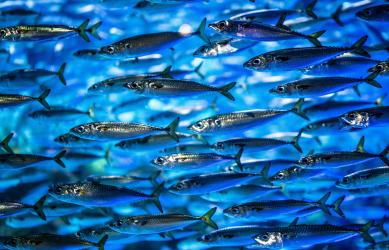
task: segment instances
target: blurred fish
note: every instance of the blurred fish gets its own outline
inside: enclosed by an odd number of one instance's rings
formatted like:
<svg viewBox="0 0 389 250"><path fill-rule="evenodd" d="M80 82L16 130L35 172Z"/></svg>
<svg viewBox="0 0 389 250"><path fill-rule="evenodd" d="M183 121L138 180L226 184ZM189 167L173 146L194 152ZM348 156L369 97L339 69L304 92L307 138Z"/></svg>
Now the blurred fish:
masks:
<svg viewBox="0 0 389 250"><path fill-rule="evenodd" d="M254 41L249 41L240 39L230 38L226 38L228 39L224 39L208 43L208 44L203 45L196 50L193 54L193 56L203 58L211 58L224 56L228 56L234 53L236 53L249 48L255 45L257 43Z"/></svg>
<svg viewBox="0 0 389 250"><path fill-rule="evenodd" d="M378 5L361 10L356 13L356 16L366 21L386 22L389 22L389 4L381 4L383 5Z"/></svg>
<svg viewBox="0 0 389 250"><path fill-rule="evenodd" d="M0 217L3 218L11 216L23 214L28 213L28 209L33 209L36 214L43 220L46 220L46 216L43 210L43 207L46 200L46 196L42 196L34 205L27 205L22 203L12 202L6 202L4 201L0 202Z"/></svg>
<svg viewBox="0 0 389 250"><path fill-rule="evenodd" d="M87 146L96 145L96 141L92 140L85 139L81 138L69 133L66 133L55 138L54 141L60 144L65 146L76 147L80 147Z"/></svg>
<svg viewBox="0 0 389 250"><path fill-rule="evenodd" d="M157 181L156 181L160 174L160 172L159 171L154 174L148 177L132 176L91 176L87 178L87 180L93 182L106 185L121 187L132 188L140 186L146 182L150 183L154 186L158 186L158 185Z"/></svg>
<svg viewBox="0 0 389 250"><path fill-rule="evenodd" d="M67 119L69 120L73 120L78 117L89 116L90 118L94 118L94 105L93 105L86 111L84 111L73 108L57 107L58 106L53 107L49 110L38 110L33 112L29 114L29 116L35 119L61 119L62 121Z"/></svg>
<svg viewBox="0 0 389 250"><path fill-rule="evenodd" d="M336 186L340 188L347 189L351 189L370 188L376 186L385 185L389 183L389 167L380 167L374 168L366 169L349 174L344 177L336 182Z"/></svg>
<svg viewBox="0 0 389 250"><path fill-rule="evenodd" d="M61 160L65 155L67 151L63 150L56 155L52 157L43 156L39 155L27 154L0 154L0 168L4 170L10 170L21 169L29 167L35 167L41 165L43 162L48 161L53 161L55 162L63 168L65 168L65 164Z"/></svg>
<svg viewBox="0 0 389 250"><path fill-rule="evenodd" d="M12 94L0 94L0 106L1 108L5 108L23 105L24 104L35 101L39 102L44 108L50 110L50 106L49 105L46 101L46 99L50 92L50 90L46 90L38 97L26 96L22 95Z"/></svg>

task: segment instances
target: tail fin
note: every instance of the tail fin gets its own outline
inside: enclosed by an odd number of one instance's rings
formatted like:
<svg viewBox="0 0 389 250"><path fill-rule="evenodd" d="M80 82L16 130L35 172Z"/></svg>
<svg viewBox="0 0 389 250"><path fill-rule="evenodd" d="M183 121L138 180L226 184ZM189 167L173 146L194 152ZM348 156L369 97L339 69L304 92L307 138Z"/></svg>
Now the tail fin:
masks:
<svg viewBox="0 0 389 250"><path fill-rule="evenodd" d="M161 73L161 76L164 78L168 78L173 79L173 78L170 73L171 71L172 66L171 65L167 66Z"/></svg>
<svg viewBox="0 0 389 250"><path fill-rule="evenodd" d="M165 129L170 136L178 142L179 142L179 138L177 134L176 135L176 130L178 126L180 119L178 116L177 118L168 125Z"/></svg>
<svg viewBox="0 0 389 250"><path fill-rule="evenodd" d="M241 157L243 153L244 148L242 147L244 146L241 146L238 152L235 156L234 159L235 157L235 161L240 170L243 171L243 168L241 162Z"/></svg>
<svg viewBox="0 0 389 250"><path fill-rule="evenodd" d="M66 67L66 63L63 63L60 67L57 73L59 79L62 83L62 84L66 86L67 85L66 80L64 77L64 72Z"/></svg>
<svg viewBox="0 0 389 250"><path fill-rule="evenodd" d="M367 40L368 38L368 36L366 35L362 37L351 46L352 52L359 55L370 58L371 57L369 53L365 50L362 47Z"/></svg>
<svg viewBox="0 0 389 250"><path fill-rule="evenodd" d="M11 133L0 142L0 146L6 151L11 154L13 154L14 153L12 149L9 147L9 143L12 138L13 138L14 134L15 133Z"/></svg>
<svg viewBox="0 0 389 250"><path fill-rule="evenodd" d="M298 142L301 137L303 131L301 130L300 130L296 137L295 136L291 142L291 144L295 147L298 152L303 153L303 151Z"/></svg>
<svg viewBox="0 0 389 250"><path fill-rule="evenodd" d="M157 180L161 173L161 171L157 171L150 176L150 180L151 184L155 187L158 187L159 183L158 185Z"/></svg>
<svg viewBox="0 0 389 250"><path fill-rule="evenodd" d="M48 89L44 91L39 97L33 99L37 100L43 107L49 110L51 109L49 104L47 103L46 99L47 97L50 93L50 89Z"/></svg>
<svg viewBox="0 0 389 250"><path fill-rule="evenodd" d="M318 18L316 14L313 11L314 8L317 2L317 0L314 0L310 2L305 9L305 12L308 16L314 18L312 19L316 19Z"/></svg>
<svg viewBox="0 0 389 250"><path fill-rule="evenodd" d="M389 145L378 155L380 155L380 159L388 166L389 166L389 158L388 160L387 155L389 152Z"/></svg>
<svg viewBox="0 0 389 250"><path fill-rule="evenodd" d="M332 205L334 210L339 216L344 217L345 217L345 215L341 209L340 206L344 200L345 199L345 195L344 195L340 197L335 200Z"/></svg>
<svg viewBox="0 0 389 250"><path fill-rule="evenodd" d="M344 23L341 21L340 16L341 12L342 14L342 9L343 5L341 4L336 10L335 12L331 14L332 19L340 26L344 26Z"/></svg>
<svg viewBox="0 0 389 250"><path fill-rule="evenodd" d="M153 192L151 195L151 196L153 200L153 202L157 208L158 208L161 213L163 213L162 205L161 204L159 198L162 191L164 187L164 182L162 182Z"/></svg>
<svg viewBox="0 0 389 250"><path fill-rule="evenodd" d="M90 118L93 119L95 118L95 105L93 102L93 104L89 106L87 113Z"/></svg>
<svg viewBox="0 0 389 250"><path fill-rule="evenodd" d="M386 219L386 214L377 224L376 226L379 231L386 237L388 237L388 234L384 227L384 226Z"/></svg>
<svg viewBox="0 0 389 250"><path fill-rule="evenodd" d="M321 31L316 32L309 35L307 35L307 39L314 45L318 47L322 46L320 42L317 38L318 38L326 32L325 30L321 30Z"/></svg>
<svg viewBox="0 0 389 250"><path fill-rule="evenodd" d="M86 19L78 28L77 30L79 34L86 42L90 42L90 40L86 33L87 29L87 27L89 23L90 20L88 19Z"/></svg>
<svg viewBox="0 0 389 250"><path fill-rule="evenodd" d="M290 111L296 114L304 119L309 120L309 119L306 115L302 110L302 105L304 101L304 98L300 98L296 103L292 109Z"/></svg>
<svg viewBox="0 0 389 250"><path fill-rule="evenodd" d="M317 203L322 211L327 214L330 215L331 215L331 214L328 208L326 203L331 194L331 192L327 192L324 196L317 201Z"/></svg>
<svg viewBox="0 0 389 250"><path fill-rule="evenodd" d="M377 88L382 88L381 84L379 83L375 80L374 80L380 73L381 72L377 71L372 73L364 79L365 82Z"/></svg>
<svg viewBox="0 0 389 250"><path fill-rule="evenodd" d="M215 213L217 209L216 207L215 207L211 209L202 216L200 217L202 221L203 221L208 225L214 229L218 229L218 227L216 223L212 220L212 217Z"/></svg>
<svg viewBox="0 0 389 250"><path fill-rule="evenodd" d="M104 250L104 247L108 239L108 235L107 234L105 235L100 239L98 243L95 244L96 247L98 247L98 250Z"/></svg>
<svg viewBox="0 0 389 250"><path fill-rule="evenodd" d="M386 94L383 95L376 99L376 101L374 102L376 106L383 106L383 102L386 96Z"/></svg>
<svg viewBox="0 0 389 250"><path fill-rule="evenodd" d="M202 62L197 66L195 67L194 72L202 79L206 78L205 77L200 71L201 68L203 64L203 62Z"/></svg>
<svg viewBox="0 0 389 250"><path fill-rule="evenodd" d="M64 163L63 163L61 159L67 152L68 151L64 150L62 151L55 156L53 158L54 161L63 168L65 168L66 167Z"/></svg>
<svg viewBox="0 0 389 250"><path fill-rule="evenodd" d="M101 40L101 38L98 33L97 30L102 24L102 22L100 21L94 24L89 28L85 31L87 31L94 37L99 40Z"/></svg>
<svg viewBox="0 0 389 250"><path fill-rule="evenodd" d="M47 197L45 194L44 196L39 199L32 207L36 213L42 220L46 221L46 216L43 211L43 207Z"/></svg>
<svg viewBox="0 0 389 250"><path fill-rule="evenodd" d="M371 228L374 223L374 221L370 221L364 225L359 231L359 232L365 241L372 243L375 243L375 241L372 237L368 232L370 228Z"/></svg>
<svg viewBox="0 0 389 250"><path fill-rule="evenodd" d="M199 36L204 42L209 43L211 42L209 40L205 33L205 29L207 20L205 17L201 22L200 24L194 33L195 34Z"/></svg>
<svg viewBox="0 0 389 250"><path fill-rule="evenodd" d="M224 96L233 101L235 101L235 99L231 93L229 91L233 88L235 87L236 83L237 82L233 82L226 84L226 85L219 88L218 89L219 92Z"/></svg>

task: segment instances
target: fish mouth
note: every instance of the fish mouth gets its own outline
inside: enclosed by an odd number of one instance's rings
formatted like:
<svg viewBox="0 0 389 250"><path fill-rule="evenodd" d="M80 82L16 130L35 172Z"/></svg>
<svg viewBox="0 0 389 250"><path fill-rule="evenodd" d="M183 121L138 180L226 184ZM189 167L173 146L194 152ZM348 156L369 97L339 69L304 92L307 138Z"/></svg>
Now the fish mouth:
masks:
<svg viewBox="0 0 389 250"><path fill-rule="evenodd" d="M271 89L270 88L269 93L273 94L277 94L278 92L277 93L276 89Z"/></svg>
<svg viewBox="0 0 389 250"><path fill-rule="evenodd" d="M216 23L212 23L207 26L217 31L220 31L220 29L218 28Z"/></svg>

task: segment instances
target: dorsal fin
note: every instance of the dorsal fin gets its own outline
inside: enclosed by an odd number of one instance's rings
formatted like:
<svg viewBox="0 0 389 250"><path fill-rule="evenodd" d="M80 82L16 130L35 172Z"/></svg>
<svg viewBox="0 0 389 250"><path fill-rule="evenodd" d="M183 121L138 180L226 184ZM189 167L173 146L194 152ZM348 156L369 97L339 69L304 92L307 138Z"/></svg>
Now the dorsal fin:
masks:
<svg viewBox="0 0 389 250"><path fill-rule="evenodd" d="M282 28L285 29L290 30L289 27L285 26L284 23L287 14L286 13L282 13L278 21L277 22L276 27Z"/></svg>
<svg viewBox="0 0 389 250"><path fill-rule="evenodd" d="M169 78L173 79L173 78L170 73L171 73L171 70L172 66L170 65L168 66L161 72L161 76L164 78Z"/></svg>
<svg viewBox="0 0 389 250"><path fill-rule="evenodd" d="M356 146L355 152L359 152L362 153L366 152L364 148L364 144L365 138L366 137L362 136L357 145L357 148Z"/></svg>
<svg viewBox="0 0 389 250"><path fill-rule="evenodd" d="M313 155L315 152L315 150L313 149L309 151L306 155L307 156Z"/></svg>
<svg viewBox="0 0 389 250"><path fill-rule="evenodd" d="M289 227L294 226L296 226L299 219L299 217L296 217L289 225Z"/></svg>

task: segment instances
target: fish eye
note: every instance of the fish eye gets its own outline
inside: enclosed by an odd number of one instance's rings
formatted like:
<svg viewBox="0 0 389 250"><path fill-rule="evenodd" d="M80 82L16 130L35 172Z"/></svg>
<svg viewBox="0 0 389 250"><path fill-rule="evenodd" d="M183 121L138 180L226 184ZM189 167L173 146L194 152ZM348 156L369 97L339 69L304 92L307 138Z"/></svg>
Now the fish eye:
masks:
<svg viewBox="0 0 389 250"><path fill-rule="evenodd" d="M200 52L205 53L207 52L207 47L203 46L202 48L201 46Z"/></svg>
<svg viewBox="0 0 389 250"><path fill-rule="evenodd" d="M63 190L63 188L59 186L55 188L55 190L57 193L61 193Z"/></svg>
<svg viewBox="0 0 389 250"><path fill-rule="evenodd" d="M211 236L207 235L203 235L205 236L202 236L202 240L205 241L210 241L211 240Z"/></svg>
<svg viewBox="0 0 389 250"><path fill-rule="evenodd" d="M282 92L286 89L285 88L284 86L278 86L277 89L277 91Z"/></svg>
<svg viewBox="0 0 389 250"><path fill-rule="evenodd" d="M232 209L231 207L231 212L234 214L238 214L240 212L239 208L235 207L233 207Z"/></svg>
<svg viewBox="0 0 389 250"><path fill-rule="evenodd" d="M197 122L194 126L199 129L203 129L204 127L204 126L203 122Z"/></svg>
<svg viewBox="0 0 389 250"><path fill-rule="evenodd" d="M138 84L134 82L130 84L129 83L129 87L132 89L137 89L138 88Z"/></svg>
<svg viewBox="0 0 389 250"><path fill-rule="evenodd" d="M292 172L296 173L300 170L299 169L298 167L294 167L292 170Z"/></svg>
<svg viewBox="0 0 389 250"><path fill-rule="evenodd" d="M364 9L364 14L367 16L371 16L372 12L370 9L366 9L365 11Z"/></svg>
<svg viewBox="0 0 389 250"><path fill-rule="evenodd" d="M97 89L98 87L98 85L94 85L93 84L92 89Z"/></svg>
<svg viewBox="0 0 389 250"><path fill-rule="evenodd" d="M163 164L165 160L164 159L163 157L159 157L154 161L158 164Z"/></svg>
<svg viewBox="0 0 389 250"><path fill-rule="evenodd" d="M280 179L284 178L285 174L283 172L279 172L277 175L278 178Z"/></svg>
<svg viewBox="0 0 389 250"><path fill-rule="evenodd" d="M177 189L180 190L184 188L184 185L182 183L178 183L176 186Z"/></svg>
<svg viewBox="0 0 389 250"><path fill-rule="evenodd" d="M81 193L81 189L79 188L75 188L74 191L75 194L79 195Z"/></svg>
<svg viewBox="0 0 389 250"><path fill-rule="evenodd" d="M348 177L344 177L342 180L343 183L345 184L349 184L350 182L350 178Z"/></svg>
<svg viewBox="0 0 389 250"><path fill-rule="evenodd" d="M307 158L304 158L300 161L304 164L308 164L308 162L309 162Z"/></svg>
<svg viewBox="0 0 389 250"><path fill-rule="evenodd" d="M221 120L219 119L217 119L214 121L217 126L221 126L222 124Z"/></svg>
<svg viewBox="0 0 389 250"><path fill-rule="evenodd" d="M355 114L353 113L349 113L348 116L349 119L354 119L355 118Z"/></svg>
<svg viewBox="0 0 389 250"><path fill-rule="evenodd" d="M219 23L218 21L217 27L220 29L222 29L226 27L227 25L226 21L220 21Z"/></svg>
<svg viewBox="0 0 389 250"><path fill-rule="evenodd" d="M270 237L266 234L262 235L259 237L262 241L267 241L269 238Z"/></svg>
<svg viewBox="0 0 389 250"><path fill-rule="evenodd" d="M258 59L255 59L253 60L253 64L257 65L261 63L261 60L257 58Z"/></svg>
<svg viewBox="0 0 389 250"><path fill-rule="evenodd" d="M123 224L122 220L118 220L115 224L117 225L115 226L121 226Z"/></svg>
<svg viewBox="0 0 389 250"><path fill-rule="evenodd" d="M224 148L224 146L223 142L217 142L216 144L216 148L220 149Z"/></svg>
<svg viewBox="0 0 389 250"><path fill-rule="evenodd" d="M6 35L6 31L4 30L0 30L0 36L5 36Z"/></svg>
<svg viewBox="0 0 389 250"><path fill-rule="evenodd" d="M115 49L113 46L108 46L106 50L107 50L107 52L111 54L114 53Z"/></svg>
<svg viewBox="0 0 389 250"><path fill-rule="evenodd" d="M77 237L81 237L81 233L79 231L75 233L76 238Z"/></svg>

